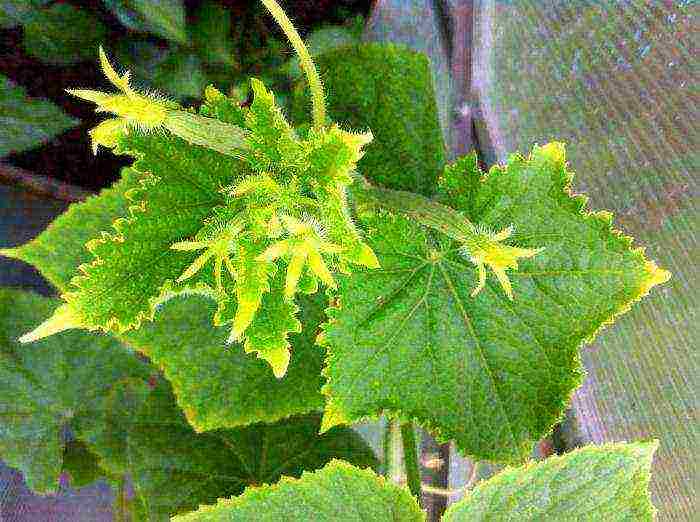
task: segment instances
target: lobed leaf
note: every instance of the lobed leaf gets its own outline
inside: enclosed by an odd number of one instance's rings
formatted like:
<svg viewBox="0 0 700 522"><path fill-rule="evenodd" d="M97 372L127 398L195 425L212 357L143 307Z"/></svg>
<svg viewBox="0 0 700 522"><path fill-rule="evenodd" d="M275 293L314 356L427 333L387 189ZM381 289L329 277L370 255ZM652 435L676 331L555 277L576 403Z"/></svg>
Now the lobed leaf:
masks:
<svg viewBox="0 0 700 522"><path fill-rule="evenodd" d="M82 421L79 435L100 458L100 465L117 476L127 473L133 478L137 494L142 504L142 519L151 521L168 520L169 516L195 509L201 503L210 503L221 497L241 494L247 486L277 481L283 476L299 476L303 471L321 468L333 458L342 458L361 466L376 466L376 458L361 437L351 429L338 429L324 435L318 436L320 420L316 415L292 418L273 424L260 424L232 430L218 430L203 434L195 434L178 408L168 384L159 381L153 388L139 383L126 382L114 388L110 396L106 397L103 415Z"/></svg>
<svg viewBox="0 0 700 522"><path fill-rule="evenodd" d="M509 468L477 486L461 500L449 507L443 518L444 522L567 520L604 520L612 522L635 521L653 521L655 510L650 500L648 489L653 455L658 446L658 441L626 444L619 443L585 447L561 456L554 456L543 461L518 468Z"/></svg>
<svg viewBox="0 0 700 522"><path fill-rule="evenodd" d="M245 353L238 345L226 348L229 331L228 327L211 327L216 306L204 298L193 296L186 299L174 299L160 306L153 322L144 324L139 330L123 333L119 338L148 356L165 374L173 384L178 402L197 431L239 426L262 421L271 422L294 415L320 410L323 406L321 369L323 353L314 343L316 329L324 317L325 299L322 295L303 298L300 318L306 327L302 333L292 335L290 340L293 354L285 379L276 379L265 362ZM108 228L116 218L125 215L128 201L123 195L138 186L139 173L132 169L123 169L121 179L113 187L103 190L99 195L73 205L34 240L14 249L6 249L2 253L32 264L62 293L70 289L69 281L79 265L93 261L92 255L83 245ZM221 325L232 321L236 303L229 317L214 322ZM259 328L266 329L264 320Z"/></svg>
<svg viewBox="0 0 700 522"><path fill-rule="evenodd" d="M489 276L484 289L474 297L470 296L478 278L477 268L460 253L460 245L435 232L424 230L414 221L384 211L365 217L369 244L378 256L382 269L339 278L339 306L330 310L324 336L328 351L324 373L328 380L323 392L329 397L324 427L385 413L414 420L439 434L443 440L453 439L460 450L479 459L518 463L528 456L535 441L550 432L582 378L578 348L657 284L666 281L670 274L644 258L642 249L631 249L631 240L612 229L610 213L591 214L584 209L584 199L570 195L571 174L565 168L563 149L558 143L535 149L528 159L513 155L506 167L495 167L483 178L470 162L463 163L468 172L446 168L439 198L463 211L474 224L496 231L514 225L513 242L519 246L545 249L534 257L520 260L519 270L509 272L515 299L510 302L497 281ZM468 194L475 183L468 176L479 176L478 189ZM473 208L459 206L467 199L473 201Z"/></svg>
<svg viewBox="0 0 700 522"><path fill-rule="evenodd" d="M45 340L30 348L22 347L16 340L20 333L54 307L57 301L17 290L1 289L0 297L0 454L6 463L22 471L29 486L34 491L45 493L57 490L59 476L64 464L63 459L66 442L64 430L75 423L75 418L99 416L104 405L102 401L112 385L124 379L146 380L152 369L113 339L80 332L63 333Z"/></svg>
<svg viewBox="0 0 700 522"><path fill-rule="evenodd" d="M425 515L407 489L398 487L368 470L362 470L340 460L333 460L324 468L314 473L304 473L298 481L284 476L278 484L248 488L244 494L236 498L220 500L214 506L202 506L195 512L176 517L172 520L179 522L249 521L262 522L283 520L291 522L305 522L311 520L319 522L343 520L350 522L382 522L393 520L405 522L425 520Z"/></svg>

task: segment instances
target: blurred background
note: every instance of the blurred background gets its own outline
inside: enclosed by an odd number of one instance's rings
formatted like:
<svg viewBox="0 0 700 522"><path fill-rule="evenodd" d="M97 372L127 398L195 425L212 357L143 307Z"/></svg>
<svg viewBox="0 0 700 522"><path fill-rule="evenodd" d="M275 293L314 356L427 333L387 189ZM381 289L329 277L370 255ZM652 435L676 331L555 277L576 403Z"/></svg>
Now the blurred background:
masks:
<svg viewBox="0 0 700 522"><path fill-rule="evenodd" d="M588 375L563 423L534 453L538 458L588 443L658 437L662 443L653 467L652 496L662 521L692 520L696 507L698 332L698 94L697 3L690 0L460 0L280 1L315 54L357 42L375 41L401 43L430 57L441 130L449 159L476 148L487 166L504 161L507 155L554 139L566 142L576 191L588 194L592 208L613 210L616 224L646 248L649 257L674 274L671 281L609 328L581 355ZM64 88L105 88L107 84L95 63L100 42L117 64L131 70L136 85L146 85L186 104L197 102L204 87L213 82L220 90L246 96L248 76L264 79L284 105L301 73L283 36L258 2L230 0L191 1L173 0L0 0L0 247L17 245L34 237L70 203L112 183L128 160L103 152L91 154L87 132L99 119L91 106L65 94ZM74 489L67 480L55 497L32 496L16 471L0 466L0 521L111 520L111 491L102 483ZM424 495L429 512L435 514L497 468L483 464L472 478L474 465L423 433L421 444L424 481L436 489ZM53 292L31 267L0 258L0 285L22 287L48 295ZM383 423L357 427L382 456L397 450L383 434ZM392 471L400 479L400 465Z"/></svg>

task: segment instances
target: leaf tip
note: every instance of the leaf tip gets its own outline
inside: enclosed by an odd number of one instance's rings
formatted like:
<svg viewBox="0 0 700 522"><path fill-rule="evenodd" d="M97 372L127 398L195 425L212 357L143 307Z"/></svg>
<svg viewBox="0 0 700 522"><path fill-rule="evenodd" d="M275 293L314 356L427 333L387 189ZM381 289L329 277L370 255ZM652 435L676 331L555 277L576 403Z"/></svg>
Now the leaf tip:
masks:
<svg viewBox="0 0 700 522"><path fill-rule="evenodd" d="M319 434L322 434L328 431L337 425L348 424L350 421L340 407L338 407L332 400L327 403L323 416Z"/></svg>
<svg viewBox="0 0 700 522"><path fill-rule="evenodd" d="M654 286L665 283L671 279L672 275L670 271L661 268L652 261L646 261L644 268L647 276L642 283L640 290L640 296L646 296Z"/></svg>
<svg viewBox="0 0 700 522"><path fill-rule="evenodd" d="M67 303L61 305L54 311L53 315L38 326L33 330L21 336L18 341L23 344L30 343L55 334L70 329L82 328L82 325L74 309Z"/></svg>
<svg viewBox="0 0 700 522"><path fill-rule="evenodd" d="M0 248L0 256L1 256L13 259L20 259L19 252L19 248Z"/></svg>
<svg viewBox="0 0 700 522"><path fill-rule="evenodd" d="M290 350L285 346L276 349L268 353L258 355L269 363L276 378L279 379L283 378L286 374L291 358Z"/></svg>

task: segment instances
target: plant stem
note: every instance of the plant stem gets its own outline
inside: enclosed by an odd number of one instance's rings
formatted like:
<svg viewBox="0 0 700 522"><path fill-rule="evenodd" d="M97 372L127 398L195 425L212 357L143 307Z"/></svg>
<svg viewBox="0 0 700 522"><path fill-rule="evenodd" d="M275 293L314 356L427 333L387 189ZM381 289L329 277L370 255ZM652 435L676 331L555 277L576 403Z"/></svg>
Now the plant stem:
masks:
<svg viewBox="0 0 700 522"><path fill-rule="evenodd" d="M411 422L401 423L401 432L403 445L404 463L407 479L408 487L411 492L417 499L420 504L421 500L421 480L417 452L414 426Z"/></svg>
<svg viewBox="0 0 700 522"><path fill-rule="evenodd" d="M301 67L305 74L311 91L312 99L313 115L314 125L316 129L322 128L325 124L325 99L322 84L318 72L305 44L289 19L276 0L261 0L286 35L300 59Z"/></svg>

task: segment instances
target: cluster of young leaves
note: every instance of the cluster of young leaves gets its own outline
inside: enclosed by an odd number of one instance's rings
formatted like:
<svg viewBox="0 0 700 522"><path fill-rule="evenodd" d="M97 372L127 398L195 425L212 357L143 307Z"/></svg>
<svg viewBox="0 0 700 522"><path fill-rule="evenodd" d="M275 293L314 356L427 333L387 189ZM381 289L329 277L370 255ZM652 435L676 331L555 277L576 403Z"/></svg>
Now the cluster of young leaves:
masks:
<svg viewBox="0 0 700 522"><path fill-rule="evenodd" d="M255 352L270 363L278 378L285 374L290 359L288 333L301 331L294 299L297 292L316 293L319 282L334 289L333 271L350 272L352 265L377 266L377 260L354 226L347 203L347 188L363 147L372 139L371 133L353 134L335 125L306 131L301 137L287 122L264 85L255 79L251 82L255 97L251 107L243 107L210 87L201 114L212 117L195 119L169 102L136 92L129 84L129 73L117 74L101 52L102 65L108 78L122 92L114 94L85 90L70 91L116 115L91 131L95 149L99 144L139 158L132 168L141 174L140 187L124 195L131 203L128 216L114 222L115 230L87 243L95 258L91 264L80 266L81 274L73 279L74 290L62 294L67 303L56 312L54 325L121 332L138 327L144 319L152 319L161 303L179 294L203 294L216 300L219 305L214 324L232 324L229 342L244 340L246 352ZM215 149L230 153L228 157L207 148L195 147L177 135L199 144L197 130L208 129L217 118L225 123L214 127L212 134L232 134L233 141ZM168 135L147 133L164 127ZM48 330L44 326L36 333L43 336Z"/></svg>
<svg viewBox="0 0 700 522"><path fill-rule="evenodd" d="M560 457L552 457L542 462L518 468L509 468L467 493L464 499L450 506L442 519L446 522L499 521L574 520L653 521L655 512L647 491L653 454L659 444L655 441L646 443L620 444L587 447ZM282 479L278 484L247 489L243 495L230 499L218 501L216 505L202 506L199 510L173 519L178 522L268 521L285 520L292 522L345 520L354 522L399 520L417 522L426 520L425 514L405 488L401 488L366 470L335 460L315 473L304 473L300 479Z"/></svg>

